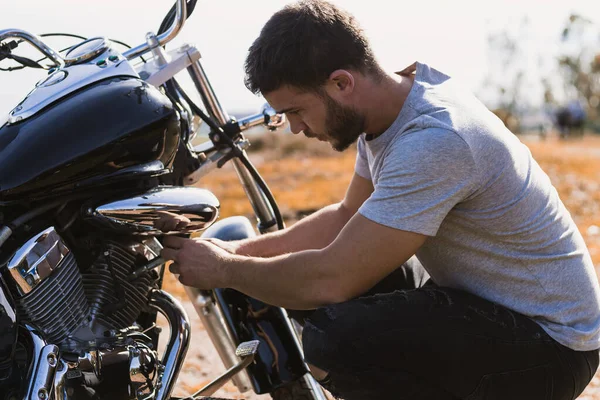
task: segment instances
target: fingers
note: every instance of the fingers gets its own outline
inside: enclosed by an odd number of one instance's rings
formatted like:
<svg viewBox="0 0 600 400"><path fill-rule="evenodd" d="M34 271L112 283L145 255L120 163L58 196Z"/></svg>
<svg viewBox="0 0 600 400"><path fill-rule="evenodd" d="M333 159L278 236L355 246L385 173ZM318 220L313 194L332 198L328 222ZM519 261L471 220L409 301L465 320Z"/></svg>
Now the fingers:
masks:
<svg viewBox="0 0 600 400"><path fill-rule="evenodd" d="M176 262L172 262L169 267L169 271L174 274L180 274L180 267Z"/></svg>
<svg viewBox="0 0 600 400"><path fill-rule="evenodd" d="M167 236L163 239L162 243L164 247L168 247L174 249L180 249L186 241L190 240L189 239L176 236Z"/></svg>
<svg viewBox="0 0 600 400"><path fill-rule="evenodd" d="M161 251L161 257L166 260L172 260L176 261L179 253L179 249L164 247Z"/></svg>

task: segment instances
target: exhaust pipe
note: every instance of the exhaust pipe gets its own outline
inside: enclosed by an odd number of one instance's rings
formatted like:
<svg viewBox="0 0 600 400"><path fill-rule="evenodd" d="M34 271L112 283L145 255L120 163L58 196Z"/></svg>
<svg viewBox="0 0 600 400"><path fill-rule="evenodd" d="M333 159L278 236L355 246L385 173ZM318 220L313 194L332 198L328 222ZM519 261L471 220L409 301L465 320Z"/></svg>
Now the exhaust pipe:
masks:
<svg viewBox="0 0 600 400"><path fill-rule="evenodd" d="M149 305L165 316L168 321L170 329L170 337L161 363L165 367L160 379L160 383L155 399L158 400L168 400L174 387L185 358L190 342L190 325L188 317L182 305L171 295L161 290L156 290L151 293L150 298Z"/></svg>

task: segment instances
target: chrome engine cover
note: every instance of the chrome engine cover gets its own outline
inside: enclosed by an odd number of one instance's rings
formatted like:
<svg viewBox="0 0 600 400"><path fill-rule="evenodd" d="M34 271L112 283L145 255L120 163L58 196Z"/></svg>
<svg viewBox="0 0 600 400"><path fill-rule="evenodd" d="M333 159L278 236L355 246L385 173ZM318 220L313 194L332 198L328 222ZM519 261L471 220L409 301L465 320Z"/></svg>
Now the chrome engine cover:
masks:
<svg viewBox="0 0 600 400"><path fill-rule="evenodd" d="M137 235L156 236L167 234L194 233L205 229L212 225L217 218L220 205L218 199L209 191L205 189L186 187L173 187L167 186L155 188L141 195L116 201L96 207L89 207L86 211L86 218L102 227L108 228L114 231Z"/></svg>
<svg viewBox="0 0 600 400"><path fill-rule="evenodd" d="M107 240L103 244L103 250L90 265L82 269L77 263L73 254L53 227L49 227L26 242L9 261L5 277L16 304L17 314L21 323L33 326L41 333L47 342L59 346L62 351L81 352L97 346L112 345L114 341L107 332L131 327L142 311L149 310L148 299L150 292L156 288L156 276L154 272L144 274L132 281L128 279L141 260L149 260L158 256L160 244L152 237L143 242L119 243Z"/></svg>
<svg viewBox="0 0 600 400"><path fill-rule="evenodd" d="M89 314L89 308L85 298L83 283L74 256L52 226L36 235L24 244L11 259L8 264L8 280L14 284L9 285L16 303L17 314L22 323L31 324L39 328L50 343L59 344L63 342L75 331L84 324Z"/></svg>

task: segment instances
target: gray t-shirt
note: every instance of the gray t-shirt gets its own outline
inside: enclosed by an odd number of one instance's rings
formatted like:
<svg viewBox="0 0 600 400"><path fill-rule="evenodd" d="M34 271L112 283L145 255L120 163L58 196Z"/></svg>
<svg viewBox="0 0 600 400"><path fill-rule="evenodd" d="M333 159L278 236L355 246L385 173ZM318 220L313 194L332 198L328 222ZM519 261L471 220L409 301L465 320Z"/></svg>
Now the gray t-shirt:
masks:
<svg viewBox="0 0 600 400"><path fill-rule="evenodd" d="M528 148L470 93L461 88L449 77L423 64L416 63L416 73L413 86L395 122L382 135L370 140L360 135L355 170L360 176L372 180L375 190L358 212L370 220L386 226L429 236L416 255L436 284L464 290L531 317L552 337L565 346L582 351L600 348L600 290L591 259L582 237L547 176L532 157Z"/></svg>

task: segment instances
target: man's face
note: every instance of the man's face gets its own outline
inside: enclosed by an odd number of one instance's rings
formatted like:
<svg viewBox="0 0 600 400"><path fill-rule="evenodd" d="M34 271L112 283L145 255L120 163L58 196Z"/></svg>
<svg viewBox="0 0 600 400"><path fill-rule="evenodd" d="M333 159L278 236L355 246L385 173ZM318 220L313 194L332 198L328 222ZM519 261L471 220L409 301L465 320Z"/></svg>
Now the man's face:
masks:
<svg viewBox="0 0 600 400"><path fill-rule="evenodd" d="M271 106L281 113L285 113L289 121L291 130L295 134L302 132L309 138L314 137L321 141L328 141L334 150L343 151L358 139L359 135L364 132L365 122L365 117L353 108L342 105L324 92L320 94L309 92L289 86L285 86L264 95Z"/></svg>

